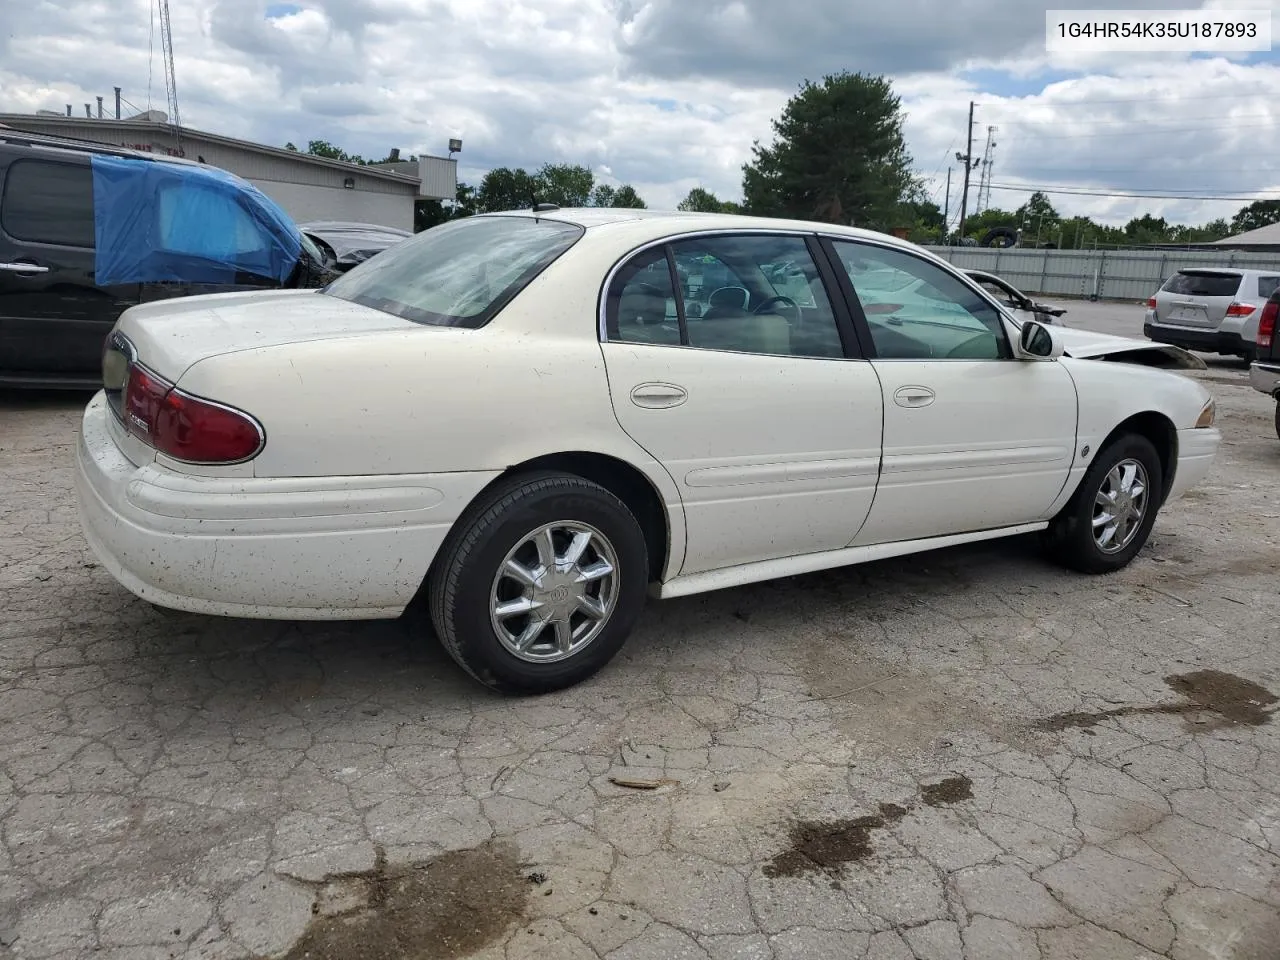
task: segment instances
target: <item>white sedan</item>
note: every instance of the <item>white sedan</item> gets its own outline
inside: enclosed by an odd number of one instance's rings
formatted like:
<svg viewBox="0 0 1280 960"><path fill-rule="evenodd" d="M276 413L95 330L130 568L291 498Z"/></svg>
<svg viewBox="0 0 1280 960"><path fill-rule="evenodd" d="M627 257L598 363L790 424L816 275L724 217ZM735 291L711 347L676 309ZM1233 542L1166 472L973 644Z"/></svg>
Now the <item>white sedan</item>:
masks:
<svg viewBox="0 0 1280 960"><path fill-rule="evenodd" d="M452 221L394 247L320 290L235 293L139 305L121 316L104 358L104 389L87 407L78 448L78 491L84 533L106 568L130 591L161 606L218 615L306 619L396 617L421 594L445 648L479 681L503 691L543 692L576 683L602 668L626 641L647 596L673 597L970 542L1042 530L1050 555L1076 570L1098 574L1126 566L1145 543L1160 508L1206 476L1220 443L1211 396L1194 380L1137 363L1098 362L1150 344L1016 321L970 278L920 248L884 235L824 224L717 215L541 209ZM948 308L896 316L885 275L924 280Z"/></svg>

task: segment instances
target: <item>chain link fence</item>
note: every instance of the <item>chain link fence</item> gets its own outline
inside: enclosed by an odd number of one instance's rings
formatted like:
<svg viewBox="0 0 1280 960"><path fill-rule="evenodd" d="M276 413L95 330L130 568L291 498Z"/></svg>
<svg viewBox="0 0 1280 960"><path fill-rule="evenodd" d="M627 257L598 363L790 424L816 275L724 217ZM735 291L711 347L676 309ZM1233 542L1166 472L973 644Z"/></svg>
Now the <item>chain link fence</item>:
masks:
<svg viewBox="0 0 1280 960"><path fill-rule="evenodd" d="M1151 296L1171 274L1182 268L1245 268L1280 272L1280 253L1255 253L1219 251L1086 250L995 248L948 246L929 246L929 250L961 269L983 270L997 275L1027 293L1101 299L1144 300Z"/></svg>

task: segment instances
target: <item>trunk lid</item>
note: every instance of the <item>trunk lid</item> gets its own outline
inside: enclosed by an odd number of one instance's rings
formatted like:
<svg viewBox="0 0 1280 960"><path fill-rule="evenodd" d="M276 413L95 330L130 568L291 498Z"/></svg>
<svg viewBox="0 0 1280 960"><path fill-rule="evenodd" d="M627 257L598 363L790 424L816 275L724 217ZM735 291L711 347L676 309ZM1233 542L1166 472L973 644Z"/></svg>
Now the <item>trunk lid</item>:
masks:
<svg viewBox="0 0 1280 960"><path fill-rule="evenodd" d="M233 352L292 343L348 337L384 331L400 331L416 326L410 321L375 309L318 293L314 290L275 290L211 295L160 301L131 308L122 315L115 329L131 342L142 365L175 383L190 366L202 359Z"/></svg>
<svg viewBox="0 0 1280 960"><path fill-rule="evenodd" d="M1158 323L1189 327L1216 329L1224 319L1228 308L1236 299L1241 287L1242 275L1239 271L1187 269L1179 271L1169 278L1156 295L1156 318Z"/></svg>

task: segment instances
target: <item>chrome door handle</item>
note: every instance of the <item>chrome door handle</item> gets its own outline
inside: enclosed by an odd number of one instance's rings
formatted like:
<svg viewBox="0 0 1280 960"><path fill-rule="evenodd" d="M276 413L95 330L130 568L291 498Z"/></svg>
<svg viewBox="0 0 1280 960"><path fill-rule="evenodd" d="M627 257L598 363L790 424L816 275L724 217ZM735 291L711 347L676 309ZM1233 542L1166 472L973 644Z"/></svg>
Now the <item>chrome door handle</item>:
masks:
<svg viewBox="0 0 1280 960"><path fill-rule="evenodd" d="M11 263L0 263L0 271L16 273L22 275L35 275L48 273L51 268L33 263L17 262Z"/></svg>
<svg viewBox="0 0 1280 960"><path fill-rule="evenodd" d="M680 405L687 399L688 394L685 389L677 385L666 383L643 383L634 387L630 394L631 399L634 404L644 408L657 409L668 408Z"/></svg>
<svg viewBox="0 0 1280 960"><path fill-rule="evenodd" d="M894 402L903 407L919 407L931 404L936 398L934 391L926 387L920 386L905 386L898 389L894 394Z"/></svg>

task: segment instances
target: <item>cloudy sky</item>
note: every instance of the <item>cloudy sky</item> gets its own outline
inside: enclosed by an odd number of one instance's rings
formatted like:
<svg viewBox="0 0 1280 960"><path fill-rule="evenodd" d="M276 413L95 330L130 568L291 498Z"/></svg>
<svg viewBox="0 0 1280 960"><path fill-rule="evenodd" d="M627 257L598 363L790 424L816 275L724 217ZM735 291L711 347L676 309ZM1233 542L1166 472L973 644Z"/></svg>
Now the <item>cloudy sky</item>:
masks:
<svg viewBox="0 0 1280 960"><path fill-rule="evenodd" d="M741 165L801 80L844 69L889 74L903 99L910 152L941 205L947 164L964 145L968 103L976 100L975 152L981 152L989 126L996 125L991 205L1015 207L1035 185L1073 191L1052 196L1058 210L1120 223L1145 211L1192 223L1235 212L1240 200L1138 199L1113 194L1150 193L1221 197L1280 197L1280 54L1046 54L1044 10L1064 7L1270 9L1280 43L1280 0L1125 0L1120 4L1030 0L282 0L171 0L181 118L189 126L280 145L321 137L362 155L384 156L389 148L443 154L450 136L464 138L459 177L474 183L493 165L536 167L545 161L582 163L607 182L632 182L652 206L672 206L695 184L728 199L740 197ZM132 105L165 107L165 86L154 0L0 0L0 112L28 112L85 103L119 85Z"/></svg>

